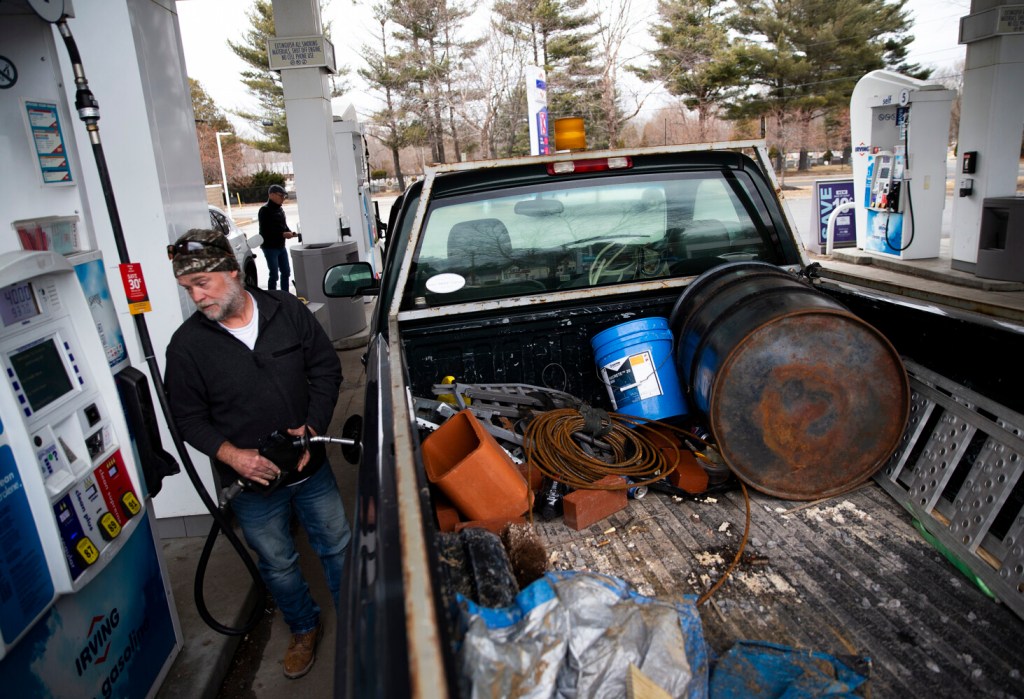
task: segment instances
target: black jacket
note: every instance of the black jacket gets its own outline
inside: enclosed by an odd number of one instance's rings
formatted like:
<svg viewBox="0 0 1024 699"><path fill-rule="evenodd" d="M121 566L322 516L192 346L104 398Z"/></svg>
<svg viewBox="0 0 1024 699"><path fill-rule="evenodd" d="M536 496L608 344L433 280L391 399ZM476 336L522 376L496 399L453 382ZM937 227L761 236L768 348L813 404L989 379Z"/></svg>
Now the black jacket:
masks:
<svg viewBox="0 0 1024 699"><path fill-rule="evenodd" d="M342 378L339 358L322 327L307 308L292 294L246 287L257 302L259 334L253 351L197 310L173 335L166 352L166 386L175 423L186 442L213 459L225 485L238 476L231 468L213 458L225 440L240 448L257 448L268 434L308 424L321 436L329 429ZM285 480L285 484L308 476L321 465L313 451L309 467Z"/></svg>
<svg viewBox="0 0 1024 699"><path fill-rule="evenodd" d="M273 201L269 201L258 210L259 234L264 238L260 248L281 248L285 246L285 240L283 233L290 231L283 208Z"/></svg>

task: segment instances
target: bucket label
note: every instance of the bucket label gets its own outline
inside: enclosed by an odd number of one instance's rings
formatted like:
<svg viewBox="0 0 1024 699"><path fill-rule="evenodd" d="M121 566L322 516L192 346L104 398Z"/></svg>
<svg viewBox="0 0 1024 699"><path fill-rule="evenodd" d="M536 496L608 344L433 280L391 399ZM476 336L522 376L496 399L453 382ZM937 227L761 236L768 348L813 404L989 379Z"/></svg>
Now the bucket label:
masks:
<svg viewBox="0 0 1024 699"><path fill-rule="evenodd" d="M617 410L624 406L634 404L646 399L660 396L664 394L651 352L645 351L618 359L603 366L601 372L605 383L608 387L613 407Z"/></svg>

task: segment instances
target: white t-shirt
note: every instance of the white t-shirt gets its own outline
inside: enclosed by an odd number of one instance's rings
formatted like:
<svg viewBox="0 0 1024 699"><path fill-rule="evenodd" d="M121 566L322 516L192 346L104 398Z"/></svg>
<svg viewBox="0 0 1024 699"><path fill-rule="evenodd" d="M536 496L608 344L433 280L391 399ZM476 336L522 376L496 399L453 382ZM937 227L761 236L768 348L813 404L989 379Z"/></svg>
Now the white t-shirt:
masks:
<svg viewBox="0 0 1024 699"><path fill-rule="evenodd" d="M251 350L253 350L258 336L258 308L255 300L250 293L246 291L253 308L252 316L249 322L245 326L238 328L234 328L228 327L222 323L218 324L247 346Z"/></svg>

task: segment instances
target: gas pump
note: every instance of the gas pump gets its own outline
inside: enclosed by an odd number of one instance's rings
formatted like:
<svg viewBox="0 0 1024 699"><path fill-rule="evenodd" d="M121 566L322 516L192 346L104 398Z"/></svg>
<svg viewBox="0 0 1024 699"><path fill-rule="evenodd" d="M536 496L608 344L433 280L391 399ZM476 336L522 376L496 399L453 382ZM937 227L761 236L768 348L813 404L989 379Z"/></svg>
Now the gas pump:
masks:
<svg viewBox="0 0 1024 699"><path fill-rule="evenodd" d="M859 80L851 99L851 133L854 146L854 171L857 225L857 246L866 251L907 259L936 258L939 253L942 213L945 200L945 162L951 105L954 93L940 86L886 71L873 71Z"/></svg>
<svg viewBox="0 0 1024 699"><path fill-rule="evenodd" d="M902 190L904 169L903 164L904 156L902 152L897 153L881 151L868 157L868 187L865 198L867 202L867 208L874 211L903 213L903 200L900 195Z"/></svg>
<svg viewBox="0 0 1024 699"><path fill-rule="evenodd" d="M38 1L30 4L6 3L0 28L5 57L12 66L0 108L0 132L7 147L0 181L6 194L0 250L0 456L0 673L3 696L145 696L156 691L181 646L181 634L154 533L154 519L139 462L153 452L140 446L140 424L128 427L114 370L121 376L131 372L125 341L106 286L106 271L85 186L89 175L79 151L59 73L59 60L50 21L74 15L69 2Z"/></svg>
<svg viewBox="0 0 1024 699"><path fill-rule="evenodd" d="M12 696L32 696L36 687L59 687L73 681L79 692L98 694L132 672L140 683L148 672L149 686L168 668L179 639L152 538L151 523L118 393L103 346L74 268L64 257L48 251L20 251L0 254L0 362L5 380L0 391L0 484L0 518L5 544L0 555L0 679Z"/></svg>
<svg viewBox="0 0 1024 699"><path fill-rule="evenodd" d="M144 510L134 469L127 464L121 447L130 443L104 352L93 337L75 327L74 315L92 319L70 263L52 253L8 253L0 258L0 362L6 379L0 400L7 423L4 435L8 470L3 478L19 484L32 511L36 531L26 522L18 529L29 534L28 552L38 543L48 568L34 567L29 578L23 572L13 575L15 596L26 594L37 601L34 615L21 617L31 623L59 594L79 591L105 567L137 525ZM3 630L5 649L13 644L28 625ZM53 591L46 604L36 588Z"/></svg>

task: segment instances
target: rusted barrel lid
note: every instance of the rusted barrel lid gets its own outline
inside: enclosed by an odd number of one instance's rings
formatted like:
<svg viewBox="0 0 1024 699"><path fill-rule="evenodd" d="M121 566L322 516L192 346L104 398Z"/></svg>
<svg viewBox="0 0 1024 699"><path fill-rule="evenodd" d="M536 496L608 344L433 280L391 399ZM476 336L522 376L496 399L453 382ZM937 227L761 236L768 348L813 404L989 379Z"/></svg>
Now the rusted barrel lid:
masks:
<svg viewBox="0 0 1024 699"><path fill-rule="evenodd" d="M809 500L838 494L869 478L894 452L903 433L909 412L909 383L900 357L881 333L825 295L787 275L764 274L762 264L714 271L714 283L698 285L687 302L672 315L678 343L677 363L696 405L703 405L723 457L738 477L756 489L784 499Z"/></svg>

